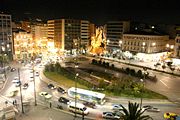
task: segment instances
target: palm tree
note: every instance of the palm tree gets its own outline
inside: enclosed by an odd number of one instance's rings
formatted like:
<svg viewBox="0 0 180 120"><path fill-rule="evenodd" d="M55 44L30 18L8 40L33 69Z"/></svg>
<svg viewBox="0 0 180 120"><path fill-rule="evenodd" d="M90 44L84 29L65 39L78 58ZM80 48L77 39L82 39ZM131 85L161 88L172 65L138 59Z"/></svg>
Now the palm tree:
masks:
<svg viewBox="0 0 180 120"><path fill-rule="evenodd" d="M128 110L123 106L121 104L122 109L123 108L121 112L123 115L122 116L123 120L150 120L148 119L153 120L149 115L143 115L143 113L147 110L144 110L140 109L139 104L135 103L133 103L129 102L128 105Z"/></svg>

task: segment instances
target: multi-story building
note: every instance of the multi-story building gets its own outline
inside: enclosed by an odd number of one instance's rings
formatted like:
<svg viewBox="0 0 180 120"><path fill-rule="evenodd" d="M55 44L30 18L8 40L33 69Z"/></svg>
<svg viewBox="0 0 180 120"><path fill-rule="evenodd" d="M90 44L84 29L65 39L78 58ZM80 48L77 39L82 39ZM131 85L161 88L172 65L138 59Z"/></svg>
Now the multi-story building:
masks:
<svg viewBox="0 0 180 120"><path fill-rule="evenodd" d="M47 24L35 24L37 25L32 25L31 27L31 31L33 38L35 42L36 48L37 48L36 51L38 54L46 53L47 51L47 44L48 30Z"/></svg>
<svg viewBox="0 0 180 120"><path fill-rule="evenodd" d="M13 33L14 39L14 52L15 54L14 59L17 60L21 60L26 61L31 60L32 57L35 53L36 52L35 47L34 40L32 38L32 34L30 33L25 32L27 31L17 31L19 32L15 32Z"/></svg>
<svg viewBox="0 0 180 120"><path fill-rule="evenodd" d="M180 58L180 35L176 35L178 36L175 38L175 57Z"/></svg>
<svg viewBox="0 0 180 120"><path fill-rule="evenodd" d="M12 50L13 52L12 34L12 28L11 24L12 20L11 19L11 15L4 14L0 14L0 51L1 55L6 56L7 56L9 60L12 60L13 58L13 53Z"/></svg>
<svg viewBox="0 0 180 120"><path fill-rule="evenodd" d="M89 47L88 46L88 45L90 38L90 22L89 21L81 20L81 44L80 42L81 46L83 46L85 48Z"/></svg>
<svg viewBox="0 0 180 120"><path fill-rule="evenodd" d="M167 35L152 35L148 34L150 35L144 33L142 34L138 33L140 34L123 34L123 39L119 42L121 43L120 45L122 46L122 50L125 51L137 52L146 53L154 53L166 51L166 46L169 40L169 36Z"/></svg>
<svg viewBox="0 0 180 120"><path fill-rule="evenodd" d="M112 51L118 49L120 49L120 43L121 45L120 41L122 38L123 33L128 32L129 32L130 28L130 22L128 21L109 21L108 23L107 21L106 27L107 33L106 31L107 39L107 44L106 49Z"/></svg>
<svg viewBox="0 0 180 120"><path fill-rule="evenodd" d="M75 43L73 42L78 41L78 46L87 46L88 42L90 38L90 30L89 21L82 20L66 19L58 19L56 20L48 20L48 41L50 41L54 43L54 47L58 49L63 51L65 50L69 50L76 49Z"/></svg>

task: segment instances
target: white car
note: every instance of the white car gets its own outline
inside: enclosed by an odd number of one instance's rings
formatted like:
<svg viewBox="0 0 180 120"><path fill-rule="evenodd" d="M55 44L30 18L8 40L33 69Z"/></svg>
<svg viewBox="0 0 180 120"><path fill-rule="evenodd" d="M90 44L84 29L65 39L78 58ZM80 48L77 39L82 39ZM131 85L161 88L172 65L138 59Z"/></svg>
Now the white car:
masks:
<svg viewBox="0 0 180 120"><path fill-rule="evenodd" d="M123 109L120 104L114 104L113 106L112 104L112 109L115 110L122 110Z"/></svg>
<svg viewBox="0 0 180 120"><path fill-rule="evenodd" d="M39 72L37 70L35 73L35 76L39 76Z"/></svg>
<svg viewBox="0 0 180 120"><path fill-rule="evenodd" d="M111 112L103 112L102 117L106 119L115 119L119 120L120 118L120 116L115 113Z"/></svg>
<svg viewBox="0 0 180 120"><path fill-rule="evenodd" d="M32 75L29 80L30 81L34 81L34 77Z"/></svg>
<svg viewBox="0 0 180 120"><path fill-rule="evenodd" d="M53 96L49 94L50 93L44 92L40 92L39 95L46 98L47 99L49 99Z"/></svg>
<svg viewBox="0 0 180 120"><path fill-rule="evenodd" d="M13 77L15 78L11 81L14 83L20 82L19 81L19 77Z"/></svg>
<svg viewBox="0 0 180 120"><path fill-rule="evenodd" d="M147 106L143 106L142 108L143 112L145 110L148 112L160 112L160 109L154 107L150 105L145 105Z"/></svg>

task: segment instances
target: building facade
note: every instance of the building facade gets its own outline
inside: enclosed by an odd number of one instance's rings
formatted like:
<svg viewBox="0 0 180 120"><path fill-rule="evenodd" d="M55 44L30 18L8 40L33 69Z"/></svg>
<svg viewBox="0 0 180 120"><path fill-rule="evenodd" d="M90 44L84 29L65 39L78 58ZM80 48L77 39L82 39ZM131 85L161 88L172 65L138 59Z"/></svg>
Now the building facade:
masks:
<svg viewBox="0 0 180 120"><path fill-rule="evenodd" d="M80 43L82 47L87 48L88 46L88 45L90 38L90 22L89 21L81 20L81 43Z"/></svg>
<svg viewBox="0 0 180 120"><path fill-rule="evenodd" d="M68 51L74 49L76 49L75 41L78 41L79 48L81 46L87 46L88 42L90 38L90 30L89 21L84 20L66 19L58 19L56 20L48 20L48 41L50 41L54 43L54 48L59 50L62 51Z"/></svg>
<svg viewBox="0 0 180 120"><path fill-rule="evenodd" d="M5 57L6 56L8 60L12 60L13 58L13 50L12 35L12 28L11 21L12 23L11 16L12 15L0 14L0 51L1 55Z"/></svg>
<svg viewBox="0 0 180 120"><path fill-rule="evenodd" d="M13 33L14 39L14 52L15 54L14 59L17 60L27 61L31 60L32 56L34 55L36 51L35 48L35 44L31 33L28 33L24 31L23 32L21 31L17 32L15 32Z"/></svg>
<svg viewBox="0 0 180 120"><path fill-rule="evenodd" d="M122 48L123 51L139 52L142 53L156 53L166 51L166 44L167 44L169 40L169 36L167 35L147 35L131 34L123 34L123 37L121 41L120 41Z"/></svg>
<svg viewBox="0 0 180 120"><path fill-rule="evenodd" d="M180 35L176 35L178 36L175 38L175 57L180 58Z"/></svg>
<svg viewBox="0 0 180 120"><path fill-rule="evenodd" d="M35 42L36 48L37 48L36 51L38 54L46 53L47 51L47 43L48 45L47 41L48 33L48 29L47 24L35 24L37 25L33 25L32 24L31 29L32 36Z"/></svg>
<svg viewBox="0 0 180 120"><path fill-rule="evenodd" d="M109 50L114 51L112 50L120 49L121 45L120 47L120 41L122 38L123 33L128 32L129 32L130 28L130 22L128 21L110 21L108 22L107 22L106 26L107 44L106 49Z"/></svg>

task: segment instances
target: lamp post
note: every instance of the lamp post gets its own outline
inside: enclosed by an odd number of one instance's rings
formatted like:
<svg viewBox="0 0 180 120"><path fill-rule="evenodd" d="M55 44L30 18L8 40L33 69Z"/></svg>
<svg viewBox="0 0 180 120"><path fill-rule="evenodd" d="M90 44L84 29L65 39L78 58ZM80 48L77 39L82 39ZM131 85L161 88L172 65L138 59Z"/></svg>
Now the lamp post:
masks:
<svg viewBox="0 0 180 120"><path fill-rule="evenodd" d="M33 76L34 88L34 96L35 102L35 106L37 106L36 95L36 87L35 80L35 76L34 63L35 65L34 60L34 56L32 56L33 64Z"/></svg>
<svg viewBox="0 0 180 120"><path fill-rule="evenodd" d="M22 113L24 114L23 102L22 93L21 85L20 72L18 67L18 76L20 84L19 88L20 86L20 97L21 103Z"/></svg>
<svg viewBox="0 0 180 120"><path fill-rule="evenodd" d="M6 57L5 50L5 46L1 46L2 52L2 61L3 71L5 79L6 80L7 79L5 65L5 55ZM5 43L1 44L4 45L4 44Z"/></svg>
<svg viewBox="0 0 180 120"><path fill-rule="evenodd" d="M76 61L74 61L75 63L75 108L77 104L77 81L79 74L79 72L78 74L76 69L80 66L78 66L78 50L79 46L78 42L79 44L79 39L75 40L74 42L76 49L76 56L74 60ZM75 119L77 117L76 112L76 108L75 111L75 117L74 115Z"/></svg>
<svg viewBox="0 0 180 120"><path fill-rule="evenodd" d="M140 91L143 92L144 88L144 80L142 79L140 79L140 82L142 82L143 86L142 90ZM142 93L141 94L141 99L140 104L140 108L142 108L142 101L143 97L142 99Z"/></svg>
<svg viewBox="0 0 180 120"><path fill-rule="evenodd" d="M37 106L36 95L36 88L35 79L35 75L34 71L35 73L34 66L34 59L33 62L33 75L34 87L34 94L35 102L35 106Z"/></svg>

